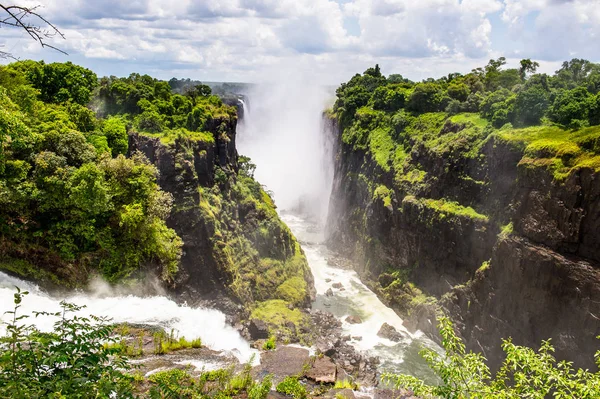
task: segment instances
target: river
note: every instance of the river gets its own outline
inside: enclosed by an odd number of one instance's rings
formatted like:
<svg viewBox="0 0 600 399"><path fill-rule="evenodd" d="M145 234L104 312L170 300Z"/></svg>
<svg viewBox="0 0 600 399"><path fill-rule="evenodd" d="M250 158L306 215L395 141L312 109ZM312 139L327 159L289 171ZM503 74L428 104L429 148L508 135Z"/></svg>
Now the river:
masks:
<svg viewBox="0 0 600 399"><path fill-rule="evenodd" d="M425 346L441 352L439 346L419 332L412 334L406 330L400 317L391 309L383 304L379 299L360 279L356 272L334 266L328 260L335 257L325 245L324 225L327 215L333 178L333 135L323 121L322 112L330 104L332 93L317 85L302 82L302 78L286 80L280 84L256 87L247 97L250 107L244 102L244 118L238 126L237 144L240 154L249 156L256 165L255 178L273 194L280 215L300 242L314 277L317 296L312 308L330 312L342 321L344 333L353 337L350 342L355 348L381 358L380 371L411 374L433 382L437 381L418 352ZM383 323L387 323L403 334L404 339L399 342L393 342L377 335ZM362 322L353 325L344 320L350 315L359 316ZM341 283L344 290L331 287L335 283ZM330 288L333 292L332 297L325 294Z"/></svg>

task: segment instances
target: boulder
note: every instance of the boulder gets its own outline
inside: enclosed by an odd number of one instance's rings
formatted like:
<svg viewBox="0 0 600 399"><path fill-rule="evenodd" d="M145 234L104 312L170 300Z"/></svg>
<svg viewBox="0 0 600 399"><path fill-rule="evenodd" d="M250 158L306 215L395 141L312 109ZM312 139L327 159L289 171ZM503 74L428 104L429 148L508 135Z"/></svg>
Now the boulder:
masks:
<svg viewBox="0 0 600 399"><path fill-rule="evenodd" d="M257 319L252 319L249 324L248 328L248 332L252 340L264 339L268 339L270 334L269 333L268 325L264 321Z"/></svg>
<svg viewBox="0 0 600 399"><path fill-rule="evenodd" d="M332 384L336 382L336 366L331 359L327 356L323 356L321 357L317 357L313 364L311 368L305 375L308 379L315 381L317 383Z"/></svg>
<svg viewBox="0 0 600 399"><path fill-rule="evenodd" d="M383 323L378 333L377 334L379 337L388 339L395 342L400 342L404 337L404 335L396 330L397 329L387 323Z"/></svg>
<svg viewBox="0 0 600 399"><path fill-rule="evenodd" d="M336 282L337 283L333 283L332 286L334 288L339 289L343 287L342 283Z"/></svg>
<svg viewBox="0 0 600 399"><path fill-rule="evenodd" d="M330 288L326 291L325 296L329 297L334 295L333 290Z"/></svg>
<svg viewBox="0 0 600 399"><path fill-rule="evenodd" d="M362 323L362 319L359 316L351 315L344 320L348 323L353 324L358 324Z"/></svg>
<svg viewBox="0 0 600 399"><path fill-rule="evenodd" d="M310 361L310 355L307 349L285 346L280 346L274 350L261 353L261 363L253 369L252 373L254 378L262 378L269 374L273 375L274 383L277 383L287 376L294 375L298 375L302 373L305 367Z"/></svg>

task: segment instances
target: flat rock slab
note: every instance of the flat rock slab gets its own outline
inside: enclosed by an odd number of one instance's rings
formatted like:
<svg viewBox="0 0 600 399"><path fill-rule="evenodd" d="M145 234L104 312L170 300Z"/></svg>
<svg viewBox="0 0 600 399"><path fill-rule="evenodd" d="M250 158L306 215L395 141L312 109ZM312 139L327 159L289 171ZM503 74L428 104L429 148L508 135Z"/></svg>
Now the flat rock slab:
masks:
<svg viewBox="0 0 600 399"><path fill-rule="evenodd" d="M305 374L307 378L312 380L318 383L329 383L334 384L336 381L336 373L337 369L336 366L330 358L326 356L316 358L314 362L311 369Z"/></svg>
<svg viewBox="0 0 600 399"><path fill-rule="evenodd" d="M281 346L272 351L264 352L261 355L261 364L255 367L252 372L255 377L262 378L268 374L273 375L275 384L287 376L294 375L298 375L302 374L305 365L310 363L309 351L307 349L285 346Z"/></svg>

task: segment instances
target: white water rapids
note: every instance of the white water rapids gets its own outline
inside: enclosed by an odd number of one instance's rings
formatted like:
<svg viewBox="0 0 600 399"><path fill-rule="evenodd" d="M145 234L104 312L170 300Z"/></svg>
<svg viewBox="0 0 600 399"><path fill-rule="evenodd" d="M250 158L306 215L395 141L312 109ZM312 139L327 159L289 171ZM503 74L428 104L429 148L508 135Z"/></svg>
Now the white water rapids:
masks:
<svg viewBox="0 0 600 399"><path fill-rule="evenodd" d="M242 362L248 361L255 352L233 327L227 324L224 314L214 309L194 308L178 304L164 296L151 296L147 297L115 294L104 290L100 295L75 293L67 297L53 297L40 290L36 285L28 283L0 272L0 312L3 322L9 321L11 316L4 313L13 309L13 297L16 286L30 292L23 300L19 313L29 315L34 311L56 312L60 310L60 301L64 299L68 302L85 307L78 315L92 315L109 317L116 323L144 324L163 327L168 333L172 328L177 335L188 339L201 338L203 344L214 350L232 354ZM24 322L34 324L42 331L50 331L56 319L52 317L29 317ZM4 334L6 325L2 324L0 328L0 335Z"/></svg>

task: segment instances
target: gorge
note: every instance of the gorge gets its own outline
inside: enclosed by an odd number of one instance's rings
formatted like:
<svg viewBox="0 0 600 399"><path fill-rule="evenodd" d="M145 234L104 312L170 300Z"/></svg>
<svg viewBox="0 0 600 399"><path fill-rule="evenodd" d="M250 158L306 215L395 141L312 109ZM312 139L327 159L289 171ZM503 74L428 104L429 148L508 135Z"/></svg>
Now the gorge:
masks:
<svg viewBox="0 0 600 399"><path fill-rule="evenodd" d="M600 331L599 227L600 213L598 95L593 87L585 97L586 115L558 122L561 95L574 97L583 83L538 76L502 78L473 74L419 83L380 74L378 65L337 88L335 105L328 89L298 79L247 88L231 97L212 95L209 86L197 85L179 93L167 83L144 75L96 79L94 73L72 64L48 64L23 61L2 68L0 73L3 138L1 165L3 220L0 254L2 312L10 310L15 284L31 293L23 301L23 311L57 311L62 298L87 307L83 313L112 317L114 323L152 331L156 328L189 339L200 338L211 355L181 352L176 368L190 363L197 374L250 362L261 379L271 372L269 361L288 352L314 354L300 376L313 382L315 396L327 395L310 376L318 359L326 359L340 385L364 384L354 395L383 396L371 388L380 383L380 373L401 373L440 383L417 352L424 347L443 355L436 324L445 313L469 349L484 354L492 371L503 365L502 338L512 337L514 344L535 348L550 337L558 358L573 361L575 366L595 370L593 354ZM533 124L520 102L540 94L546 107ZM52 324L41 317L34 320L39 330L51 330ZM170 371L162 363L139 378ZM560 94L538 93L551 87ZM275 374L276 384L288 376ZM232 105L243 108L241 119ZM86 80L72 84L74 76ZM82 98L80 88L90 89Z"/></svg>

